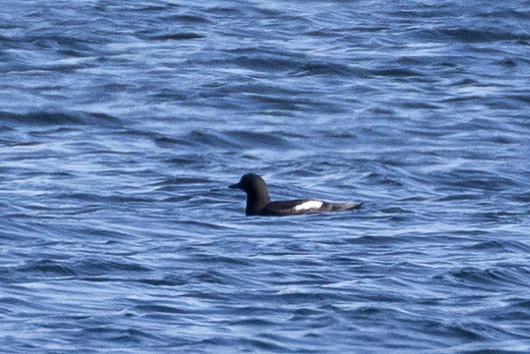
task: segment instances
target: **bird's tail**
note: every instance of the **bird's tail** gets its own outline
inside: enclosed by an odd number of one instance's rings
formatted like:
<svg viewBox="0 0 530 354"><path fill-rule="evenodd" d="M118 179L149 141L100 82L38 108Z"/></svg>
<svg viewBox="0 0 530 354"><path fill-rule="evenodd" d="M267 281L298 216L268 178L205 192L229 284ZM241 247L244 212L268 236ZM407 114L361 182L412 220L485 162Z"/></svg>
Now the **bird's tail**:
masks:
<svg viewBox="0 0 530 354"><path fill-rule="evenodd" d="M345 203L327 203L330 211L334 211L353 210L360 209L363 205L364 203L353 204Z"/></svg>

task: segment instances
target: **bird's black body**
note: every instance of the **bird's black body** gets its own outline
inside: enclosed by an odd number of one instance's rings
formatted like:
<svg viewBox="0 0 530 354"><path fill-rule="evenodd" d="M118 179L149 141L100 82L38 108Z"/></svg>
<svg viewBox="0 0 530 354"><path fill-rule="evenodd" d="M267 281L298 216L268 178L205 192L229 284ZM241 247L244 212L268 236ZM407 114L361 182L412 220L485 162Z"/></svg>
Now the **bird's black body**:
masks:
<svg viewBox="0 0 530 354"><path fill-rule="evenodd" d="M233 188L237 188L243 190L247 195L247 201L245 211L246 215L275 216L295 215L328 211L335 211L352 210L360 208L363 204L332 203L311 199L301 199L286 201L271 201L268 193L268 189L264 180L260 176L250 173L242 176L239 182L228 187Z"/></svg>

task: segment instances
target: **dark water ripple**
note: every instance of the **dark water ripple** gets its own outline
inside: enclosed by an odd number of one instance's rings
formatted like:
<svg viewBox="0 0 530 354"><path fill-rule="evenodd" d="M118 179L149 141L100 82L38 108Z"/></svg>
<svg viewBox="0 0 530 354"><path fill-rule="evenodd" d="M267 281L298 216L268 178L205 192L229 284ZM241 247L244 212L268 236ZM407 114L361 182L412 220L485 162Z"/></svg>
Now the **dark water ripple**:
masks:
<svg viewBox="0 0 530 354"><path fill-rule="evenodd" d="M363 353L402 352L525 353L530 351L530 207L530 104L528 2L448 1L204 2L154 0L125 3L104 1L10 3L0 14L0 344L5 353L52 352L240 352ZM248 170L265 175L274 198L310 197L366 203L360 212L268 219L243 217L244 196L226 188Z"/></svg>

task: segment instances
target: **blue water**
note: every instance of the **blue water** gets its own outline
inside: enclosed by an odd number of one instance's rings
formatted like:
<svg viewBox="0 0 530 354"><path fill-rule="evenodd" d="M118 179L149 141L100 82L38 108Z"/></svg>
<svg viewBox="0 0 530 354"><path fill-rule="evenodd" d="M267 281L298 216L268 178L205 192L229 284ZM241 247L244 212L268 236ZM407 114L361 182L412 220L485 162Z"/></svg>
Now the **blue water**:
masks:
<svg viewBox="0 0 530 354"><path fill-rule="evenodd" d="M425 352L436 353L530 353L530 5L529 1L289 1L82 1L3 1L0 16L0 346L4 353L262 352L343 353ZM260 173L269 184L273 200L310 197L341 202L365 202L362 211L279 218L244 217L244 194L226 187L248 172Z"/></svg>

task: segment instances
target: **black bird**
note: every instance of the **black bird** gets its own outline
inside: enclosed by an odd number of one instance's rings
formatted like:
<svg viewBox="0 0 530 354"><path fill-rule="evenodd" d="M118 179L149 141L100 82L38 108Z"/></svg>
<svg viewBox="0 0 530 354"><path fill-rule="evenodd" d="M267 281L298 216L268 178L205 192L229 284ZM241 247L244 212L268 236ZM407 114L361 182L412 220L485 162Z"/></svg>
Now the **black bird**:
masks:
<svg viewBox="0 0 530 354"><path fill-rule="evenodd" d="M313 199L301 199L286 201L278 201L272 202L270 199L267 186L264 180L257 174L249 173L242 176L238 183L230 185L229 188L243 190L247 195L247 202L245 210L246 215L275 216L297 215L308 213L314 213L328 211L338 211L359 209L363 203L358 204L336 203L331 203Z"/></svg>

